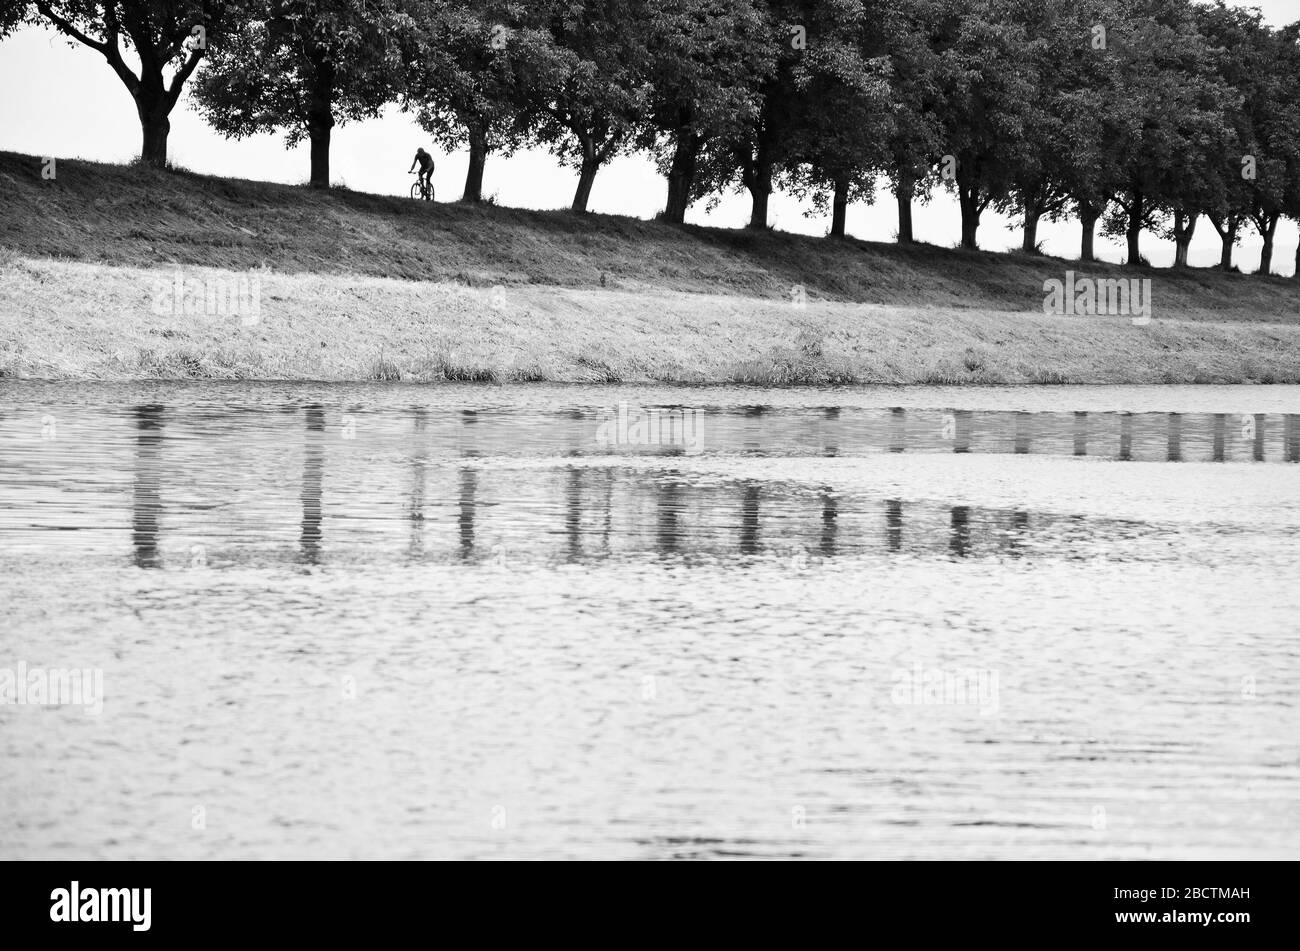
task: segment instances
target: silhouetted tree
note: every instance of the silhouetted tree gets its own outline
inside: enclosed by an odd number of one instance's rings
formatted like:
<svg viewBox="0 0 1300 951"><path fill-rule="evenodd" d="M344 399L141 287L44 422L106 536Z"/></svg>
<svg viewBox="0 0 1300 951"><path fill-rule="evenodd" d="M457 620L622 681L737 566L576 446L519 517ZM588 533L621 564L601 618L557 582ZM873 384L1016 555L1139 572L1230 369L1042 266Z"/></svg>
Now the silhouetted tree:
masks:
<svg viewBox="0 0 1300 951"><path fill-rule="evenodd" d="M582 4L562 0L543 0L527 8L527 22L548 32L552 43L534 46L529 57L518 62L517 80L529 96L524 116L535 140L550 147L562 161L577 165L579 178L572 205L573 212L586 212L595 178L600 168L627 146L647 115L650 89L645 79L649 54L646 45L650 20L646 5L654 0L588 0Z"/></svg>
<svg viewBox="0 0 1300 951"><path fill-rule="evenodd" d="M529 23L521 8L507 2L475 0L438 0L426 4L417 18L417 34L408 63L408 80L402 103L438 144L449 150L468 148L469 158L462 202L482 202L484 170L489 153L509 155L526 142L528 90L523 89L519 63L536 61L548 54L552 40L549 33Z"/></svg>
<svg viewBox="0 0 1300 951"><path fill-rule="evenodd" d="M230 30L239 28L247 13L248 3L237 0L45 0L39 0L28 10L31 21L48 23L65 36L100 53L134 99L142 131L141 159L157 169L166 167L170 117L185 84L208 51L223 41ZM124 51L134 51L140 62L138 74L125 60Z"/></svg>
<svg viewBox="0 0 1300 951"><path fill-rule="evenodd" d="M894 125L889 106L888 60L884 55L884 42L864 5L844 9L833 30L809 48L806 56L796 65L796 82L803 100L794 125L789 159L780 179L800 198L811 198L811 213L825 213L828 203L831 210L830 236L839 237L845 235L847 206L854 200L873 200L875 175L890 162L885 145Z"/></svg>
<svg viewBox="0 0 1300 951"><path fill-rule="evenodd" d="M310 141L310 185L329 188L331 134L337 124L375 116L392 95L392 84L400 61L397 37L403 20L396 0L259 0L252 5L251 16L214 48L195 82L195 101L208 122L219 132L235 138L283 129L291 146L306 138Z"/></svg>
<svg viewBox="0 0 1300 951"><path fill-rule="evenodd" d="M668 185L663 220L681 224L692 201L700 196L699 166L702 151L721 136L734 135L757 114L757 87L770 65L764 54L762 16L752 0L721 3L716 0L663 0L650 6L648 81L650 88L647 119L637 143L653 152Z"/></svg>

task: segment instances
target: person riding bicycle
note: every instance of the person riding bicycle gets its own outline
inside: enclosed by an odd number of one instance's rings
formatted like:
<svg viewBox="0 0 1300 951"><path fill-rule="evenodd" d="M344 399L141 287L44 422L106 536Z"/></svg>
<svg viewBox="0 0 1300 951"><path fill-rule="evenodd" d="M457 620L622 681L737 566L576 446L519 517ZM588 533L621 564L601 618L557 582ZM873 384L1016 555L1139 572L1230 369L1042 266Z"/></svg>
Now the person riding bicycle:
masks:
<svg viewBox="0 0 1300 951"><path fill-rule="evenodd" d="M434 159L420 146L415 154L411 167L407 173L413 172L417 164L421 168L417 179L423 190L432 190L431 176L434 170Z"/></svg>

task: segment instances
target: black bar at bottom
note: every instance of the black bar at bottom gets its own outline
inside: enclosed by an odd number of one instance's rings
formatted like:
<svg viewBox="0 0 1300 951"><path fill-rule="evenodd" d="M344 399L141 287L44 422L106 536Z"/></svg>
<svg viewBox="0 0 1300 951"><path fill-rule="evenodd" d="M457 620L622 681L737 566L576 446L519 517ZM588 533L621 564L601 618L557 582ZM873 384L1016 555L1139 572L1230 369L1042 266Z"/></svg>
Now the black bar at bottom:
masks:
<svg viewBox="0 0 1300 951"><path fill-rule="evenodd" d="M7 880L0 894L0 918L9 947L63 947L60 937L82 940L89 949L108 943L201 938L204 944L232 939L291 938L296 948L318 937L332 947L439 934L457 944L522 929L538 939L577 935L612 938L611 929L644 939L661 930L668 940L689 930L698 940L711 924L733 944L745 931L787 926L807 944L819 934L925 935L919 946L932 947L936 939L1086 937L1181 944L1206 940L1224 946L1294 932L1294 866L1284 862L1191 862L1135 863L1010 862L1006 863L835 863L789 872L646 868L593 869L577 863L563 869L481 863L448 868L432 863L335 862L83 863L9 863L1 868ZM111 916L115 902L120 921L51 920L68 915L75 881L80 918ZM144 889L148 889L148 930L143 925Z"/></svg>

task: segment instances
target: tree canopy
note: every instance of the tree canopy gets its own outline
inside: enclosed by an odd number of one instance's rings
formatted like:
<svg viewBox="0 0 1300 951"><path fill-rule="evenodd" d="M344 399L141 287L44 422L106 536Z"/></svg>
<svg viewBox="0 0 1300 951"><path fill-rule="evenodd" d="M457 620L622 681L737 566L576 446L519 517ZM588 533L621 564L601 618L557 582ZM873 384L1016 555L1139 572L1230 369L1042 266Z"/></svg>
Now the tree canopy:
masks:
<svg viewBox="0 0 1300 951"><path fill-rule="evenodd" d="M1036 254L1038 222L1076 216L1081 226L1080 257L1093 261L1096 227L1126 243L1130 265L1142 266L1141 236L1147 232L1172 240L1181 267L1198 224L1208 220L1222 241L1221 267L1232 268L1232 250L1249 228L1264 242L1260 271L1270 271L1278 221L1300 217L1300 24L1272 28L1255 9L1199 0L529 0L5 0L0 3L0 37L24 22L45 24L102 56L137 104L145 162L165 166L170 114L189 83L200 113L221 133L235 138L272 130L311 143L311 184L328 187L331 130L397 103L445 150L469 150L464 200L481 201L487 156L544 147L578 174L571 209L586 211L598 171L620 153L648 152L666 179L665 221L683 223L690 204L732 191L749 194L751 228L768 227L771 193L787 188L815 214L829 213L831 235L845 234L845 209L888 188L897 200L900 242L913 241L912 206L942 188L953 192L961 211L960 245L976 249L982 215L991 207L1023 221L1023 251Z"/></svg>

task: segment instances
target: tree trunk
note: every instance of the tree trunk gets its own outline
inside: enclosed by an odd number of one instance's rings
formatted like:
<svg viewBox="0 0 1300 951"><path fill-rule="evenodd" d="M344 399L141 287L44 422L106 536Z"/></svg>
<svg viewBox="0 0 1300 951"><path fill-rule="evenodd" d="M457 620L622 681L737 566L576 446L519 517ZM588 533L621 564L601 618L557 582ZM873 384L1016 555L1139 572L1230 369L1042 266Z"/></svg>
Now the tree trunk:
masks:
<svg viewBox="0 0 1300 951"><path fill-rule="evenodd" d="M749 179L746 184L752 196L752 205L751 218L747 228L761 230L767 228L769 199L772 189L772 164L761 145Z"/></svg>
<svg viewBox="0 0 1300 951"><path fill-rule="evenodd" d="M752 193L752 205L751 218L747 227L754 230L765 230L767 227L770 190L759 190Z"/></svg>
<svg viewBox="0 0 1300 951"><path fill-rule="evenodd" d="M1100 212L1088 203L1080 202L1078 206L1078 213L1082 228L1082 235L1080 261L1092 263L1097 260L1095 252L1095 234L1097 221L1100 217Z"/></svg>
<svg viewBox="0 0 1300 951"><path fill-rule="evenodd" d="M978 214L967 209L967 203L963 201L961 232L961 248L969 250L978 250L977 236L978 226Z"/></svg>
<svg viewBox="0 0 1300 951"><path fill-rule="evenodd" d="M334 69L321 48L315 47L312 54L313 69L312 84L308 106L308 131L310 143L310 175L309 184L314 188L328 189L330 184L330 142L332 129L335 123L332 111L334 91Z"/></svg>
<svg viewBox="0 0 1300 951"><path fill-rule="evenodd" d="M155 78L145 77L133 94L142 131L141 159L147 165L160 169L166 169L168 137L170 129L169 108L166 104L161 75Z"/></svg>
<svg viewBox="0 0 1300 951"><path fill-rule="evenodd" d="M315 188L328 188L330 173L330 146L332 119L329 124L320 124L314 121L309 126L310 150L310 185Z"/></svg>
<svg viewBox="0 0 1300 951"><path fill-rule="evenodd" d="M978 205L978 187L958 185L959 202L961 211L961 248L971 250L978 250L977 238L980 216L980 211Z"/></svg>
<svg viewBox="0 0 1300 951"><path fill-rule="evenodd" d="M135 104L142 132L141 160L146 164L158 169L166 169L168 138L170 127L169 114L171 110L161 71L151 72L142 68L142 75L138 84L130 90Z"/></svg>
<svg viewBox="0 0 1300 951"><path fill-rule="evenodd" d="M698 162L699 151L702 143L701 137L693 133L683 132L677 136L672 163L667 176L667 199L663 219L669 223L683 224L685 215L690 203Z"/></svg>
<svg viewBox="0 0 1300 951"><path fill-rule="evenodd" d="M898 244L914 244L912 205L914 194L914 184L913 177L908 172L900 172L895 191L898 208Z"/></svg>
<svg viewBox="0 0 1300 951"><path fill-rule="evenodd" d="M1036 234L1041 214L1037 209L1026 209L1022 250L1027 254L1038 254Z"/></svg>
<svg viewBox="0 0 1300 951"><path fill-rule="evenodd" d="M844 237L845 233L847 207L848 203L849 183L848 175L835 178L832 211L832 221L830 235L834 237Z"/></svg>
<svg viewBox="0 0 1300 951"><path fill-rule="evenodd" d="M1220 269L1229 273L1232 269L1232 257L1237 231L1237 224L1230 222L1225 222L1225 228L1219 229L1222 245L1221 252Z"/></svg>
<svg viewBox="0 0 1300 951"><path fill-rule="evenodd" d="M1274 241L1278 217L1273 217L1267 228L1261 230L1261 236L1263 240L1263 244L1259 274L1266 276L1271 274L1274 246Z"/></svg>
<svg viewBox="0 0 1300 951"><path fill-rule="evenodd" d="M599 162L593 142L589 140L583 143L583 153L578 184L572 204L572 211L579 213L586 213L594 180L599 167Z"/></svg>
<svg viewBox="0 0 1300 951"><path fill-rule="evenodd" d="M478 203L482 201L483 176L488 150L486 131L480 122L467 122L466 126L469 149L469 161L463 193L461 201L467 203Z"/></svg>
<svg viewBox="0 0 1300 951"><path fill-rule="evenodd" d="M1297 245L1295 273L1293 275L1294 280L1300 281L1300 244Z"/></svg>
<svg viewBox="0 0 1300 951"><path fill-rule="evenodd" d="M1199 214L1188 215L1181 211L1175 211L1174 228L1176 251L1174 268L1188 268L1189 251L1191 242L1193 238Z"/></svg>
<svg viewBox="0 0 1300 951"><path fill-rule="evenodd" d="M167 143L171 123L166 115L146 115L142 113L140 118L142 127L142 139L141 158L146 164L159 169L165 169L167 161Z"/></svg>
<svg viewBox="0 0 1300 951"><path fill-rule="evenodd" d="M84 13L94 22L98 19L106 31L104 40L96 40L84 34L49 3L38 3L33 13L54 26L62 35L95 50L103 56L133 98L141 128L141 163L164 171L167 166L167 142L170 129L169 114L179 98L182 88L206 53L206 43L172 45L177 38L167 33L165 25L151 22L149 11L138 10L135 5L113 4L73 4L71 13L65 4L55 4L74 22ZM124 60L119 42L122 32L119 16L126 20L125 37L140 65L139 77ZM184 58L167 83L164 79L164 67L184 50ZM27 4L7 3L5 7L17 7L21 12ZM192 22L183 18L175 24ZM197 25L192 32L201 35ZM95 12L97 7L104 7L100 13Z"/></svg>
<svg viewBox="0 0 1300 951"><path fill-rule="evenodd" d="M1126 230L1127 252L1127 259L1126 264L1131 267L1141 266L1140 239L1144 209L1143 197L1135 192L1132 196L1132 204L1128 219L1128 224Z"/></svg>

